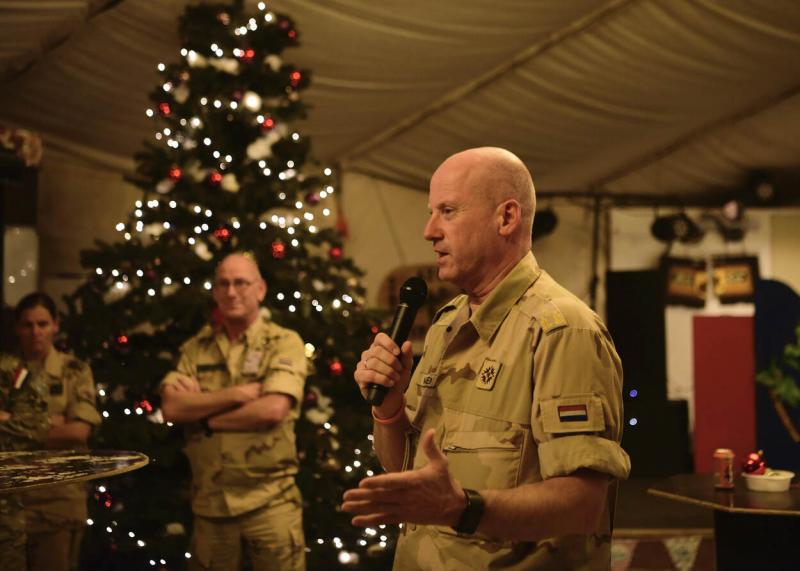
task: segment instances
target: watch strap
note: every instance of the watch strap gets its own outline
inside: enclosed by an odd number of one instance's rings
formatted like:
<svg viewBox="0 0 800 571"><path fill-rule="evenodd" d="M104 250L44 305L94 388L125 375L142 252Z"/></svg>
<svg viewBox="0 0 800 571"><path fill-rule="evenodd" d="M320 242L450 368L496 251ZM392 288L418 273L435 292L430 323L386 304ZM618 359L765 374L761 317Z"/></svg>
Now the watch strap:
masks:
<svg viewBox="0 0 800 571"><path fill-rule="evenodd" d="M463 490L465 498L465 508L457 524L453 528L457 533L470 535L476 532L484 512L485 506L484 498L475 490L464 488Z"/></svg>

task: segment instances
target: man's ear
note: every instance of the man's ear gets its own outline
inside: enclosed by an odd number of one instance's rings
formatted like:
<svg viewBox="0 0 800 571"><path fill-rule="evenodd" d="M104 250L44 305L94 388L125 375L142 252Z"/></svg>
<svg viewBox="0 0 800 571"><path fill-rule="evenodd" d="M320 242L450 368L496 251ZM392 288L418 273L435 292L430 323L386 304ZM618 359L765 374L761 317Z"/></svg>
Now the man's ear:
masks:
<svg viewBox="0 0 800 571"><path fill-rule="evenodd" d="M260 282L259 286L259 290L260 290L258 294L259 303L262 303L266 297L266 296L268 289L268 285L266 281L262 279Z"/></svg>
<svg viewBox="0 0 800 571"><path fill-rule="evenodd" d="M521 207L518 201L509 198L498 206L498 215L499 225L498 230L501 236L507 237L514 234L521 222Z"/></svg>

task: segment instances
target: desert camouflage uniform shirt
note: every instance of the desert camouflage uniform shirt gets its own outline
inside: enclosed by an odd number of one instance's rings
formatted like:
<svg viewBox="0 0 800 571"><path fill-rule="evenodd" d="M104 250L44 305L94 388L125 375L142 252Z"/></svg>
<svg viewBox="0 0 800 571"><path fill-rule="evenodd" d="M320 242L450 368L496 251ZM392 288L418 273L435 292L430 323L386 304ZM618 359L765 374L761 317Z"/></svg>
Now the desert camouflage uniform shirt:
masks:
<svg viewBox="0 0 800 571"><path fill-rule="evenodd" d="M203 391L214 391L228 387L258 381L263 383L262 393L283 393L293 398L294 406L283 421L271 428L259 431L214 431L207 435L198 424L188 425L186 451L192 470L192 507L195 514L208 517L236 516L261 507L291 501L300 504L300 497L294 481L298 468L294 428L303 399L307 366L304 344L298 334L271 321L263 312L238 341L231 342L223 330L207 326L183 345L177 368L178 373L197 378ZM162 381L163 385L175 382L175 373L171 373Z"/></svg>
<svg viewBox="0 0 800 571"><path fill-rule="evenodd" d="M617 478L626 478L630 467L628 456L620 447L623 418L621 399L622 367L605 327L592 311L539 268L532 254L527 254L471 315L466 296L459 296L439 311L426 337L425 350L407 391L407 413L414 427L408 437L406 466L421 467L427 462L424 452L415 448L420 434L434 427L436 441L447 456L452 474L464 487L475 489L505 489L589 469ZM616 489L612 483L605 512L595 533L552 538L536 542L509 542L480 535L460 536L447 527L407 525L399 541L395 561L395 570L455 571L481 569L528 570L537 569L608 569L610 564L610 538Z"/></svg>
<svg viewBox="0 0 800 571"><path fill-rule="evenodd" d="M101 418L96 408L96 392L91 370L87 364L70 355L51 349L41 367L31 363L26 364L32 371L41 368L40 378L47 392L48 415L63 415L66 421L80 420L97 427L101 422ZM29 533L47 532L59 529L65 524L84 524L87 518L86 491L85 484L72 484L24 493L23 499Z"/></svg>
<svg viewBox="0 0 800 571"><path fill-rule="evenodd" d="M46 438L50 426L45 397L45 389L37 376L29 372L19 388L14 388L15 373L21 368L21 363L17 358L6 355L0 355L0 410L10 413L12 417L7 421L0 421L0 452L27 451L41 448ZM0 568L5 570L24 571L26 567L25 558L25 520L20 494L2 494L0 498Z"/></svg>

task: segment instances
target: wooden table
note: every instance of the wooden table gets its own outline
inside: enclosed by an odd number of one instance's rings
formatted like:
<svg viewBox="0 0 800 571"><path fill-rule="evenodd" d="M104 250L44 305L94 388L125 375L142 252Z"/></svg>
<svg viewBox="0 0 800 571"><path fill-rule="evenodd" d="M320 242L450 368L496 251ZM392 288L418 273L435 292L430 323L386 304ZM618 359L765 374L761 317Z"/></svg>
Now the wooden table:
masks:
<svg viewBox="0 0 800 571"><path fill-rule="evenodd" d="M88 451L43 450L28 452L0 452L0 494L47 487L62 484L86 481L122 474L146 466L150 459L142 453L127 451Z"/></svg>
<svg viewBox="0 0 800 571"><path fill-rule="evenodd" d="M648 488L648 493L668 499L714 509L715 535L717 568L722 571L731 569L768 570L800 569L800 489L796 484L786 492L755 492L748 490L742 477L737 477L734 490L728 491L714 489L714 475L685 474L673 476Z"/></svg>

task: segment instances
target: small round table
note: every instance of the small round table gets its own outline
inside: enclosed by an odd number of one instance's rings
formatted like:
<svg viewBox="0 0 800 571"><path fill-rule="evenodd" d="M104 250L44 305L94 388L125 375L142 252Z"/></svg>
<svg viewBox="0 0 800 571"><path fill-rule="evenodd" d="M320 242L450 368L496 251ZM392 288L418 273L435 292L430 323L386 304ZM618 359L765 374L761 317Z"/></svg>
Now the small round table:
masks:
<svg viewBox="0 0 800 571"><path fill-rule="evenodd" d="M144 454L132 451L39 450L27 452L0 452L0 494L22 491L96 479L122 474L144 467L149 463L149 458Z"/></svg>

